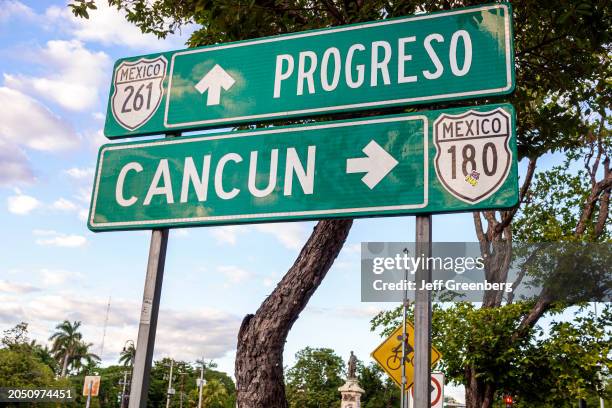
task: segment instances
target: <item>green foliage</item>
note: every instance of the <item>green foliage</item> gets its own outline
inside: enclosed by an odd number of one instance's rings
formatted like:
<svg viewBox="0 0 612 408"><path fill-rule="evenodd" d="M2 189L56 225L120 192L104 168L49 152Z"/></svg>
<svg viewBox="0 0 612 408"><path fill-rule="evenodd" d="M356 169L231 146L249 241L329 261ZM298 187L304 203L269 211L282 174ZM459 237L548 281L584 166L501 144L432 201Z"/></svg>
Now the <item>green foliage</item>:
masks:
<svg viewBox="0 0 612 408"><path fill-rule="evenodd" d="M5 387L42 387L50 385L54 383L54 374L51 369L32 354L26 352L26 349L18 350L17 349L0 349L0 383Z"/></svg>
<svg viewBox="0 0 612 408"><path fill-rule="evenodd" d="M213 408L223 408L228 406L229 399L229 395L227 390L224 385L220 381L216 379L212 379L203 387L202 396L202 402L203 406ZM194 401L197 401L197 394L195 389L191 392L195 396Z"/></svg>
<svg viewBox="0 0 612 408"><path fill-rule="evenodd" d="M66 320L57 326L57 330L51 337L57 344L54 350L65 350L61 347L72 347L69 360L74 368L73 373L65 378L56 378L58 365L47 346L43 346L28 338L28 324L23 322L10 329L4 331L0 343L0 384L5 387L44 388L71 388L77 398L71 403L63 403L67 407L83 407L86 399L82 394L85 375L101 375L101 382L99 396L92 399L91 408L119 408L124 374L128 372L128 382L131 371L128 367L117 365L99 368L97 356L90 352L91 344L83 342L79 332L80 322L71 323ZM213 369L217 366L212 361L206 364L204 377L207 383L203 391L204 406L208 408L236 408L236 388L232 379L225 373ZM196 380L200 375L201 360L194 365L183 361L174 361L173 386L178 393L171 400L170 407L175 408L180 406L180 392L183 392L183 407L197 406L198 392ZM166 396L170 359L165 359L154 362L148 396L148 408L162 408L166 406ZM58 354L62 360L64 354Z"/></svg>
<svg viewBox="0 0 612 408"><path fill-rule="evenodd" d="M34 342L29 340L28 336L27 323L21 322L13 328L4 331L2 339L0 341L2 348L0 348L0 383L4 387L27 388L69 388L69 382L63 379L56 379L53 371L44 355L44 348Z"/></svg>
<svg viewBox="0 0 612 408"><path fill-rule="evenodd" d="M612 307L608 305L598 317L579 308L568 319L569 312L562 307L551 309L547 318L559 317L562 321L554 320L546 330L536 325L528 335L516 339L512 338L521 320L530 310L532 305L528 301L494 308L477 308L471 303L456 303L449 307L434 306L432 324L433 343L443 354L442 364L436 368L444 372L448 381L465 384L465 368L474 366L481 380L499 390L499 397L505 392L512 394L527 407L552 405L560 408L566 401L588 396L603 388L599 378L600 372L604 377L612 370ZM372 321L372 330L380 330L386 336L401 323L401 308L378 314Z"/></svg>
<svg viewBox="0 0 612 408"><path fill-rule="evenodd" d="M132 342L120 352L119 363L123 365L124 366L132 366L134 362L136 351L135 346L133 342Z"/></svg>
<svg viewBox="0 0 612 408"><path fill-rule="evenodd" d="M609 223L601 235L595 235L594 230L601 208L598 204L583 236L576 236L575 230L581 216L583 207L588 198L591 191L591 180L586 170L581 168L577 168L581 160L573 159L578 155L570 155L562 165L555 166L550 170L538 173L522 207L517 217L513 223L515 238L521 242L554 242L558 241L603 242L609 242L612 238L612 230Z"/></svg>
<svg viewBox="0 0 612 408"><path fill-rule="evenodd" d="M305 408L332 407L339 406L340 401L338 388L344 384L342 377L344 369L344 363L341 357L337 356L332 349L325 348L306 348L296 353L296 364L286 372L286 391L290 408Z"/></svg>
<svg viewBox="0 0 612 408"><path fill-rule="evenodd" d="M400 389L376 363L372 363L368 366L361 364L358 365L358 379L360 385L365 391L361 399L361 406L364 408L382 408L395 407L399 406L400 400Z"/></svg>
<svg viewBox="0 0 612 408"><path fill-rule="evenodd" d="M92 344L84 342L82 335L79 330L81 323L79 320L72 323L66 320L56 326L56 330L49 339L53 342L51 351L61 369L60 374L63 377L72 369L78 373L94 371L100 361L99 357L90 351Z"/></svg>
<svg viewBox="0 0 612 408"><path fill-rule="evenodd" d="M214 364L209 364L205 370L204 377L207 383L203 391L203 399L208 405L202 404L206 407L217 408L235 408L236 392L234 381L227 374L210 368ZM176 393L171 399L170 407L179 407L181 391L183 395L183 406L196 406L198 397L198 390L196 381L199 377L201 364L194 366L187 362L181 361L174 361L172 382ZM166 358L155 362L152 369L148 397L147 406L153 408L165 407L170 363L170 359Z"/></svg>

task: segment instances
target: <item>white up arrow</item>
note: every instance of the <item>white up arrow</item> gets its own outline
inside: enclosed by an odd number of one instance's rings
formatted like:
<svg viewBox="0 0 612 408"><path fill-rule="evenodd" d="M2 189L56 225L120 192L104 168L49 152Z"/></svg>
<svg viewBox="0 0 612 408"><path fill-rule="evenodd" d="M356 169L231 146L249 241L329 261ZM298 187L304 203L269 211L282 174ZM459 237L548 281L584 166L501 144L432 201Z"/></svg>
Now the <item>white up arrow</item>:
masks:
<svg viewBox="0 0 612 408"><path fill-rule="evenodd" d="M216 64L194 87L202 94L208 90L206 106L214 105L220 104L221 88L227 91L234 85L235 81L220 65Z"/></svg>
<svg viewBox="0 0 612 408"><path fill-rule="evenodd" d="M358 173L367 172L361 180L372 190L399 162L378 144L373 140L362 150L367 157L347 159L347 174L354 173Z"/></svg>

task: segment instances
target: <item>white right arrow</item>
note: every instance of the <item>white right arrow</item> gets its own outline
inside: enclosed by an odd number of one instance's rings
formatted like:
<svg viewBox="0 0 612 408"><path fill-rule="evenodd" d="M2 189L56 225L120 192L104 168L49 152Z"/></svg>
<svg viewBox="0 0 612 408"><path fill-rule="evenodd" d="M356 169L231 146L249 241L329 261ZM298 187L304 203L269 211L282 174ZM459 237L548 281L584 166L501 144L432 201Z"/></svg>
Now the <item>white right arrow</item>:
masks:
<svg viewBox="0 0 612 408"><path fill-rule="evenodd" d="M227 91L234 85L235 81L220 65L216 64L194 87L202 94L208 90L207 101L206 106L214 105L220 104L221 88Z"/></svg>
<svg viewBox="0 0 612 408"><path fill-rule="evenodd" d="M368 157L355 158L347 159L347 174L367 172L361 180L372 190L399 162L378 144L373 140L362 150Z"/></svg>

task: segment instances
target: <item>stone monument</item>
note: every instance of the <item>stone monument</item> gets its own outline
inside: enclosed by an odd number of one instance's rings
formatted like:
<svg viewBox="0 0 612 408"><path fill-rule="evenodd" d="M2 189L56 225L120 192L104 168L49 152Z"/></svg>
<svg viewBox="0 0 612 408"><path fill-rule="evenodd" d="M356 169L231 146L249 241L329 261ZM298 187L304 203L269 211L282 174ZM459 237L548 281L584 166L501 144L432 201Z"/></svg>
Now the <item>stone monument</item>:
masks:
<svg viewBox="0 0 612 408"><path fill-rule="evenodd" d="M365 391L359 386L356 374L356 369L357 359L352 350L348 365L348 377L346 383L338 389L342 397L341 404L341 408L361 408L360 400L361 396Z"/></svg>

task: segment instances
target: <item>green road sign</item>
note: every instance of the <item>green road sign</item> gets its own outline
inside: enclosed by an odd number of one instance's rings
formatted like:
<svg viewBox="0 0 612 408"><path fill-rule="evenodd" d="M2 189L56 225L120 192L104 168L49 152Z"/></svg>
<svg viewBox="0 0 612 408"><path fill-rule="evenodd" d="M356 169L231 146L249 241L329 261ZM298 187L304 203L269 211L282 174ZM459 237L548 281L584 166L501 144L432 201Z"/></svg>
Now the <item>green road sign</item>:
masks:
<svg viewBox="0 0 612 408"><path fill-rule="evenodd" d="M182 130L221 127L276 119L413 104L425 104L437 101L470 98L511 93L514 87L514 76L510 4L499 3L305 32L117 60L114 70L104 134L110 138L177 132Z"/></svg>
<svg viewBox="0 0 612 408"><path fill-rule="evenodd" d="M343 217L355 217L462 211L511 207L518 202L518 187L514 111L511 105L503 104L295 126L138 142L105 145L100 148L88 225L93 231L230 224Z"/></svg>

